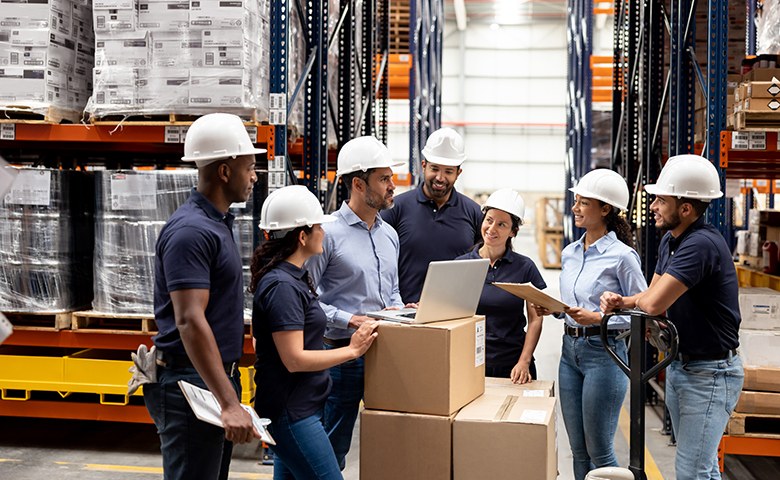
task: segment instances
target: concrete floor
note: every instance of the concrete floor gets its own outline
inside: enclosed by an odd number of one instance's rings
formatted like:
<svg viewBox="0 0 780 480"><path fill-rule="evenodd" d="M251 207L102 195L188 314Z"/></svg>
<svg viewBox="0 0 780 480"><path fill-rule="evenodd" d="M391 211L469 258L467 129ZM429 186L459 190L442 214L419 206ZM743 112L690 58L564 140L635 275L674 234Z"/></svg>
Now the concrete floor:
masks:
<svg viewBox="0 0 780 480"><path fill-rule="evenodd" d="M0 479L37 480L44 478L59 479L85 479L137 480L162 478L161 458L159 452L159 442L154 426L103 422L9 418L0 419ZM646 412L647 473L649 479L674 479L674 447L668 445L668 437L660 434L661 421L651 406ZM767 457L732 456L726 457L726 471L723 478L727 480L767 480L780 478L780 459ZM543 333L535 354L539 379L556 380L561 340L561 321L548 317L545 322ZM272 479L272 467L259 464L262 454L259 443L235 447L230 479ZM560 480L572 480L571 455L562 417L558 410L558 449ZM628 463L628 404L626 401L615 440L615 447L619 462L624 466ZM347 458L347 467L344 473L345 480L357 480L359 476L359 424L355 430L352 450ZM531 257L539 265L536 243L530 230L522 231L515 244L517 251ZM558 270L542 270L550 294L558 295ZM393 446L388 446L389 455Z"/></svg>

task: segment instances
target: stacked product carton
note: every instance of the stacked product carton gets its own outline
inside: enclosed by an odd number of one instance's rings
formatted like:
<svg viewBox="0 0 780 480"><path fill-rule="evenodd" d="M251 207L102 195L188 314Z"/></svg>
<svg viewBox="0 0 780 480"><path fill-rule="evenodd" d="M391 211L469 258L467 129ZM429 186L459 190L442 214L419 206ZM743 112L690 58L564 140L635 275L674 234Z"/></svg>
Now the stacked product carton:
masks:
<svg viewBox="0 0 780 480"><path fill-rule="evenodd" d="M266 120L268 108L270 33L268 0L233 0L228 2L217 0L96 0L93 9L95 36L94 92L86 109L95 119L112 115L185 114L198 115L217 111L234 113L260 121Z"/></svg>
<svg viewBox="0 0 780 480"><path fill-rule="evenodd" d="M43 115L52 121L58 122L64 119L75 121L81 118L81 114L92 90L92 66L94 62L94 36L91 17L91 0L43 0L24 2L9 0L0 0L0 108L9 111L24 111Z"/></svg>
<svg viewBox="0 0 780 480"><path fill-rule="evenodd" d="M555 448L555 402L552 382L534 382L520 387L500 379L484 379L485 321L483 315L471 318L417 325L380 323L377 338L365 357L365 408L361 415L361 478L371 480L394 479L449 480L453 478L517 478L516 464L532 465L533 472L527 478L554 479L556 475L557 456ZM459 457L474 465L452 462ZM472 453L475 447L482 448L477 456ZM511 445L511 454L505 455L507 445Z"/></svg>

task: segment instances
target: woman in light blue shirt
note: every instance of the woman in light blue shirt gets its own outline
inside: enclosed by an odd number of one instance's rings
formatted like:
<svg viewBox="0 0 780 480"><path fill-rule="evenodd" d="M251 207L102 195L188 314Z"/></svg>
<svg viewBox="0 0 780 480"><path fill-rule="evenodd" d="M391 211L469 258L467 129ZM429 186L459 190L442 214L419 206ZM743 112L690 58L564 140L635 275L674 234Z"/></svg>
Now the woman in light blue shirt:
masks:
<svg viewBox="0 0 780 480"><path fill-rule="evenodd" d="M615 172L605 169L597 169L583 176L577 186L570 189L575 195L575 203L572 209L576 227L586 228L586 233L577 241L568 245L562 252L562 271L560 277L561 300L571 307L564 312L553 312L537 306L537 313L542 315L553 314L565 320L562 354L559 369L559 387L561 408L573 455L575 480L583 480L590 470L602 467L619 466L614 453L613 442L620 411L628 386L628 378L603 349L601 338L599 299L604 291L617 291L632 295L646 289L647 285L641 270L639 257L634 248L631 230L626 220L618 215L618 209L626 210L629 194L625 181ZM613 317L608 324L608 343L624 361L628 363L625 340L615 340L621 329L629 329L629 319L625 317Z"/></svg>

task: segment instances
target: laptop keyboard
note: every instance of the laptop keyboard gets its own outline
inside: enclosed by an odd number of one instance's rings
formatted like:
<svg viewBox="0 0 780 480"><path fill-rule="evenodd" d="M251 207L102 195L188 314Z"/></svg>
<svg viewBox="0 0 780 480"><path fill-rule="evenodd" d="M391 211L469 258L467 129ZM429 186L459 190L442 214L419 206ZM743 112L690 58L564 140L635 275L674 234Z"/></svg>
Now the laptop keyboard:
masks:
<svg viewBox="0 0 780 480"><path fill-rule="evenodd" d="M397 316L401 317L413 319L416 315L416 312L412 312L404 314L400 314Z"/></svg>

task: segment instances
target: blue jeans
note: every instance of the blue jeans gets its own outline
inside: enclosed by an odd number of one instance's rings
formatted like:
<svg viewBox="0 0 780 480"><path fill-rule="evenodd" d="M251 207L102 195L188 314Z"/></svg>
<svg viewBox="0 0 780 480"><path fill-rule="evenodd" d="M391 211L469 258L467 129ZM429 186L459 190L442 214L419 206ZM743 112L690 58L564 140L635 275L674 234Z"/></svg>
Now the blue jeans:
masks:
<svg viewBox="0 0 780 480"><path fill-rule="evenodd" d="M582 480L591 469L603 467L619 466L614 451L613 444L621 408L627 391L629 381L628 377L608 355L604 350L599 336L583 337L576 338L564 334L562 352L559 368L559 388L561 409L573 456L573 471L575 480ZM624 340L615 341L615 335L610 335L608 339L610 347L615 349L621 359L627 362L626 344Z"/></svg>
<svg viewBox="0 0 780 480"><path fill-rule="evenodd" d="M360 357L329 369L332 382L332 389L325 405L324 412L323 425L327 433L336 456L340 470L344 469L346 465L345 458L350 449L353 431L364 391L364 358ZM331 349L336 348L325 344L323 349Z"/></svg>
<svg viewBox="0 0 780 480"><path fill-rule="evenodd" d="M174 479L215 479L226 480L228 476L233 444L225 439L224 429L197 419L177 382L183 380L202 388L207 387L195 368L173 368L157 366L158 383L147 384L143 386L144 401L160 436L165 480ZM240 374L237 370L231 380L239 399L241 398Z"/></svg>
<svg viewBox="0 0 780 480"><path fill-rule="evenodd" d="M307 480L311 479L342 480L342 475L329 439L322 424L323 412L319 411L314 415L291 423L286 411L276 423L271 424L268 428L278 445L270 446L274 454L274 480Z"/></svg>
<svg viewBox="0 0 780 480"><path fill-rule="evenodd" d="M721 478L717 458L717 450L730 416L736 405L742 388L744 377L741 360L737 355L729 359L706 361L692 361L686 364L676 359L666 369L666 407L668 408L677 442L675 464L676 480L700 479L716 480Z"/></svg>

